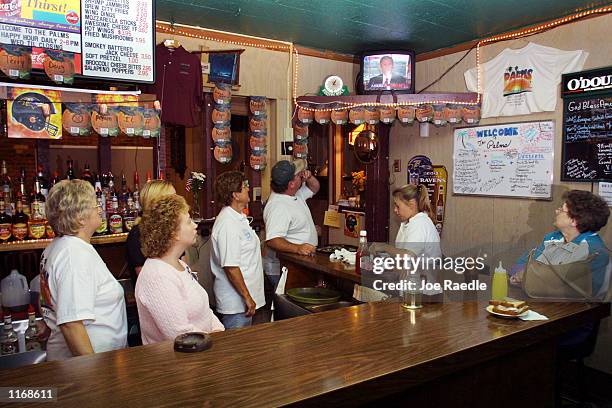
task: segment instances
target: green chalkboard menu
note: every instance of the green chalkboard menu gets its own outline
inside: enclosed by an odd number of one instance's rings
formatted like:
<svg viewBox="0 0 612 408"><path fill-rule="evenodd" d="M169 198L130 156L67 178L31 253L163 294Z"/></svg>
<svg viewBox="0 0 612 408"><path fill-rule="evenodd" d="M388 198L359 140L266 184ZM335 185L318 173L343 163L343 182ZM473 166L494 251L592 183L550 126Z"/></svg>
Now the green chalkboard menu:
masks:
<svg viewBox="0 0 612 408"><path fill-rule="evenodd" d="M591 182L612 180L612 90L604 85L610 85L612 76L594 72L588 70L589 76L582 73L570 74L563 81L564 85L569 84L569 90L562 91L564 99L563 110L563 141L561 181L582 181ZM593 83L593 78L597 78L596 84L586 91L582 89L577 93L578 84ZM594 77L597 73L600 77Z"/></svg>

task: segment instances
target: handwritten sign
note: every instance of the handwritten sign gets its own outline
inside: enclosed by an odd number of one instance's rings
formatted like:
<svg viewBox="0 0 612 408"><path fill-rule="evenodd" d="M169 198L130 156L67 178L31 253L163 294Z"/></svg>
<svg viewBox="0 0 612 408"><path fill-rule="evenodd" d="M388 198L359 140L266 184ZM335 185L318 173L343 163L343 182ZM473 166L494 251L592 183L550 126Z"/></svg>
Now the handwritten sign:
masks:
<svg viewBox="0 0 612 408"><path fill-rule="evenodd" d="M563 126L563 147L561 180L566 181L599 181L612 180L612 96L605 95L586 98L564 99Z"/></svg>
<svg viewBox="0 0 612 408"><path fill-rule="evenodd" d="M553 121L541 121L511 124L505 124L456 129L454 133L453 176L453 194L500 196L551 199L551 188L553 177L554 125Z"/></svg>

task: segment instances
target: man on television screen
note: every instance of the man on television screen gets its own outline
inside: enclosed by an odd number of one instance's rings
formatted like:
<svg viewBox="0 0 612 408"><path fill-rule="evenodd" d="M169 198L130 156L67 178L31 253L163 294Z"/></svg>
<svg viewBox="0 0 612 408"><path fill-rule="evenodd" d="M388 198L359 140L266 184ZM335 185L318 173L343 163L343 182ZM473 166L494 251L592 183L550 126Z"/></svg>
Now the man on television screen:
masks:
<svg viewBox="0 0 612 408"><path fill-rule="evenodd" d="M383 56L380 60L380 68L381 74L370 78L368 84L368 88L405 88L408 86L406 77L393 73L394 62L391 56Z"/></svg>

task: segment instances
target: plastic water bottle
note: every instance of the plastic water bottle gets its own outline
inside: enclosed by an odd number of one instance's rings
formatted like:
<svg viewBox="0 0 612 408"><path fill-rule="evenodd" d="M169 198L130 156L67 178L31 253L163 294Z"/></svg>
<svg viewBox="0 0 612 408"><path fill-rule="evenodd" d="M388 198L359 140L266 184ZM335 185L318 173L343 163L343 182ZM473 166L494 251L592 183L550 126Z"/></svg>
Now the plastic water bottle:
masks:
<svg viewBox="0 0 612 408"><path fill-rule="evenodd" d="M26 311L30 301L30 296L27 279L15 269L13 269L10 274L2 280L0 285L2 293L2 298L3 306L6 312L13 312Z"/></svg>
<svg viewBox="0 0 612 408"><path fill-rule="evenodd" d="M360 241L359 246L356 253L356 261L355 265L356 269L356 273L365 274L371 274L373 270L373 264L372 255L369 249L369 245L367 241L367 232L364 230L360 230Z"/></svg>

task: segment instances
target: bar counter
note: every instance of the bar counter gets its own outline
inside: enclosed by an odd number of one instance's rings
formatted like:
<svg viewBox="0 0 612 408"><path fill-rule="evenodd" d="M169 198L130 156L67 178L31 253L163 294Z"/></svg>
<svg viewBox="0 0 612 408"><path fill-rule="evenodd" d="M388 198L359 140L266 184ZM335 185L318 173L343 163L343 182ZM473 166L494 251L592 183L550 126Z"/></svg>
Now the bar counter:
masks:
<svg viewBox="0 0 612 408"><path fill-rule="evenodd" d="M352 283L361 283L361 275L355 272L355 266L336 261L330 261L329 255L319 253L309 256L278 252L277 255L282 266L286 266L289 270L285 287L287 289L298 287L316 286L318 277L331 278L336 278L350 284L351 294L352 292Z"/></svg>
<svg viewBox="0 0 612 408"><path fill-rule="evenodd" d="M529 322L496 318L486 312L484 303L429 304L417 311L404 310L399 303L376 302L237 330L213 334L213 348L204 352L191 354L175 353L172 341L10 370L0 370L1 386L57 387L60 406L211 406L277 406L291 404L314 406L352 406L368 403L416 403L419 407L452 406L553 406L555 385L555 336L588 321L600 319L610 314L610 304L552 303L530 303L533 309L548 316L550 320Z"/></svg>

